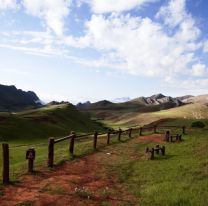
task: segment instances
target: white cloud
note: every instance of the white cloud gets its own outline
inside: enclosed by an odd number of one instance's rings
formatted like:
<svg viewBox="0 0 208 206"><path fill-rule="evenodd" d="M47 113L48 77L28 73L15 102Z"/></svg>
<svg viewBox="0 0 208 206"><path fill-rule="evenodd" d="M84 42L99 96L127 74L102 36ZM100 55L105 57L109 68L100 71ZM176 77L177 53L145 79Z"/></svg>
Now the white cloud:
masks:
<svg viewBox="0 0 208 206"><path fill-rule="evenodd" d="M0 12L1 10L12 9L16 9L17 7L17 0L0 0Z"/></svg>
<svg viewBox="0 0 208 206"><path fill-rule="evenodd" d="M192 66L192 70L191 71L193 76L197 76L200 77L204 76L208 74L208 69L207 69L205 64L203 64L197 63L199 64L195 64Z"/></svg>
<svg viewBox="0 0 208 206"><path fill-rule="evenodd" d="M27 13L31 15L36 16L42 19L46 25L48 29L50 29L56 33L58 35L62 35L64 30L64 18L68 16L69 12L69 8L71 4L71 0L32 0L34 1L28 0L23 0L23 5L25 8Z"/></svg>
<svg viewBox="0 0 208 206"><path fill-rule="evenodd" d="M107 17L102 15L92 15L92 17L86 24L86 28L87 32L86 35L78 39L74 43L72 40L68 42L79 47L83 46L93 48L100 52L105 59L106 62L112 63L112 68L116 65L127 72L132 74L141 75L139 74L150 76L170 76L179 73L187 73L188 67L189 64L195 62L195 56L194 52L201 46L197 41L199 34L198 30L191 18L190 18L183 22L173 35L168 35L164 30L162 25L153 21L149 18L133 17L128 14L124 15L113 14Z"/></svg>
<svg viewBox="0 0 208 206"><path fill-rule="evenodd" d="M167 6L162 6L156 16L158 18L159 18L163 19L165 24L169 26L174 27L178 25L188 16L186 12L186 0L170 0Z"/></svg>
<svg viewBox="0 0 208 206"><path fill-rule="evenodd" d="M97 13L101 13L118 12L127 11L132 9L136 7L138 8L148 3L155 2L159 0L81 0L88 3L91 7L93 12Z"/></svg>

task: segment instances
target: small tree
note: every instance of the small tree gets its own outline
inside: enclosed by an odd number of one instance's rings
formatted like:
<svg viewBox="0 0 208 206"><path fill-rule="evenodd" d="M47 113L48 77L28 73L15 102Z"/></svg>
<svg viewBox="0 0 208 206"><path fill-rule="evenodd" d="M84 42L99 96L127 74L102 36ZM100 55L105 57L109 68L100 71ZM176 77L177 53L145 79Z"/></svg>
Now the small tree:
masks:
<svg viewBox="0 0 208 206"><path fill-rule="evenodd" d="M203 122L199 121L196 121L192 123L191 126L191 127L198 128L204 128L206 126Z"/></svg>

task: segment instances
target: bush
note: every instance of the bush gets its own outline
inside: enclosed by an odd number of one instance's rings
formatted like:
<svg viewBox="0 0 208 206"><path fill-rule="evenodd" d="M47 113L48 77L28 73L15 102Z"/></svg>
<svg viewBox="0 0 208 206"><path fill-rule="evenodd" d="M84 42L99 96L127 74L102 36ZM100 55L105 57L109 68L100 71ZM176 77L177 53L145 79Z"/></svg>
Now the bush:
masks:
<svg viewBox="0 0 208 206"><path fill-rule="evenodd" d="M200 128L204 128L205 126L206 125L202 122L200 121L196 121L192 123L191 126L191 127Z"/></svg>

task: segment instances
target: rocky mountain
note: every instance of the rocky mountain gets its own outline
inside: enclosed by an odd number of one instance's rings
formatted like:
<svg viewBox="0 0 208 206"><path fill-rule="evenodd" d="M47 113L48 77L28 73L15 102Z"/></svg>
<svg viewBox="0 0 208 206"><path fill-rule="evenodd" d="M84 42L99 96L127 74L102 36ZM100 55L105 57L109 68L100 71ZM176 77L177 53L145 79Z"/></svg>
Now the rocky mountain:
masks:
<svg viewBox="0 0 208 206"><path fill-rule="evenodd" d="M98 102L92 103L89 102L77 104L77 108L80 110L94 114L95 113L99 113L103 114L107 112L108 111L112 113L119 112L125 113L134 112L151 112L163 110L181 106L185 104L186 104L179 99L181 98L175 98L161 94L156 94L149 97L141 97L128 101L120 103L114 103L107 100L103 100Z"/></svg>
<svg viewBox="0 0 208 206"><path fill-rule="evenodd" d="M131 100L131 102L136 102L134 103L138 102L146 105L156 105L169 104L171 108L172 107L175 107L180 106L184 104L182 101L183 100L185 100L185 96L183 97L178 97L174 98L170 96L166 96L160 93L158 94L156 94L149 97L141 97ZM189 97L191 96L187 96L187 98Z"/></svg>
<svg viewBox="0 0 208 206"><path fill-rule="evenodd" d="M18 89L14 86L10 86L2 85L0 83L0 112L5 111L16 111L28 108L34 108L38 107L42 105L40 100L36 94L35 93L31 91L27 91L27 92L20 89Z"/></svg>

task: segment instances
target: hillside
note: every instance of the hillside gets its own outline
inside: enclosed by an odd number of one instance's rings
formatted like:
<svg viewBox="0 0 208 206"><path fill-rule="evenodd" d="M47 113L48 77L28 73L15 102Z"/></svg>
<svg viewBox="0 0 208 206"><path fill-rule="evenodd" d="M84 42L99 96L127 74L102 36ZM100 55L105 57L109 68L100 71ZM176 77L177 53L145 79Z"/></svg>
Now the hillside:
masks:
<svg viewBox="0 0 208 206"><path fill-rule="evenodd" d="M14 86L9 86L1 85L0 83L0 112L9 111L14 111L21 110L27 108L33 108L37 107L41 105L40 100L36 94L34 92L30 91L26 92L20 89L18 89Z"/></svg>
<svg viewBox="0 0 208 206"><path fill-rule="evenodd" d="M136 98L132 100L120 103L114 103L106 100L98 101L100 102L90 103L91 102L81 103L77 104L77 108L84 111L88 111L107 110L120 110L123 112L135 111L136 112L143 111L141 112L157 111L172 108L181 106L185 104L179 98L175 98L161 94L157 94L149 97L142 97Z"/></svg>
<svg viewBox="0 0 208 206"><path fill-rule="evenodd" d="M88 105L88 107L78 109L81 111L89 114L93 118L97 119L103 123L109 126L123 126L140 125L147 124L160 119L174 118L189 119L208 119L208 95L203 95L194 97L190 95L175 98L169 97L160 94L158 95L154 95L150 97L140 97L132 100L128 102L118 104L112 103L108 103L107 105L103 106L100 102Z"/></svg>
<svg viewBox="0 0 208 206"><path fill-rule="evenodd" d="M71 104L60 104L58 105L52 105L43 107L38 109L28 110L23 112L13 113L0 113L0 137L6 140L13 140L18 141L18 139L26 141L38 140L44 138L52 136L54 137L64 135L68 135L72 130L79 133L86 132L91 132L95 130L103 130L100 126L90 120L86 115L81 113Z"/></svg>
<svg viewBox="0 0 208 206"><path fill-rule="evenodd" d="M106 114L105 115L104 122L109 123L107 124L122 125L141 125L146 124L162 119L170 119L168 118L175 119L173 118L188 120L188 119L192 120L201 119L207 120L208 118L208 95L200 95L202 96L193 97L189 97L185 100L188 104L183 105L183 106L172 108L165 110L150 112L140 112L118 113L113 113L111 116L110 113ZM101 113L96 113L99 115L98 116L103 114L102 111Z"/></svg>

